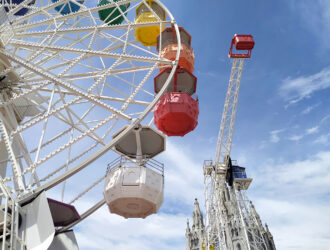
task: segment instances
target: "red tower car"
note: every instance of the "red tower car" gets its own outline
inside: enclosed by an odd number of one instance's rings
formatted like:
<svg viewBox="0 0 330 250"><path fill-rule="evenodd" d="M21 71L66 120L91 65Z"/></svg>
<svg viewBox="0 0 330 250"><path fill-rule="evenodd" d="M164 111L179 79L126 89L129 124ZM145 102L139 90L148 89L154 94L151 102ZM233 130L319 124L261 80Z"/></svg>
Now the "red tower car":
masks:
<svg viewBox="0 0 330 250"><path fill-rule="evenodd" d="M250 58L251 56L251 52L253 48L255 43L253 39L252 35L241 35L235 34L232 40L230 49L229 54L228 56L231 58ZM246 54L240 53L233 53L233 46L235 46L236 50L247 50L247 52Z"/></svg>

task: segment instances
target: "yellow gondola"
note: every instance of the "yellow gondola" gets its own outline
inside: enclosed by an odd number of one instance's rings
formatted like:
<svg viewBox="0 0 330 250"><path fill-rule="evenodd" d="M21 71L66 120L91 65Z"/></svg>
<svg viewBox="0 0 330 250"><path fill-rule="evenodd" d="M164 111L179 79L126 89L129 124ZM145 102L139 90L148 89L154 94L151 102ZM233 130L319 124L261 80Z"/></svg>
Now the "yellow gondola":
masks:
<svg viewBox="0 0 330 250"><path fill-rule="evenodd" d="M157 22L166 20L166 14L162 7L152 0L147 0L147 5L143 2L137 7L136 12L136 16L135 23ZM160 33L165 27L162 25L157 24L153 25L140 27L135 27L135 38L145 46L156 46L157 42L157 38ZM150 12L152 8L153 12Z"/></svg>

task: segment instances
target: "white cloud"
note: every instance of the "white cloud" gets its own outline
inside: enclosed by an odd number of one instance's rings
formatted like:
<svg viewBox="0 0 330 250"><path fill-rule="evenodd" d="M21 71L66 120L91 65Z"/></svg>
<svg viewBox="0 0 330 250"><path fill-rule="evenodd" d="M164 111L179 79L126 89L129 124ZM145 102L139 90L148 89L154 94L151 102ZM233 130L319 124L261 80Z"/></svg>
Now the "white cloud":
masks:
<svg viewBox="0 0 330 250"><path fill-rule="evenodd" d="M295 12L300 13L300 16L304 25L309 31L316 36L320 45L321 49L330 49L329 41L330 35L330 2L326 0L315 0L311 1L293 1L292 7Z"/></svg>
<svg viewBox="0 0 330 250"><path fill-rule="evenodd" d="M330 117L330 115L326 115L321 121L320 123L321 125L327 121Z"/></svg>
<svg viewBox="0 0 330 250"><path fill-rule="evenodd" d="M289 101L289 105L296 103L306 98L310 97L311 94L317 91L329 88L330 86L330 68L327 68L315 74L308 76L304 76L296 78L288 78L284 80L279 90L280 95L286 100Z"/></svg>
<svg viewBox="0 0 330 250"><path fill-rule="evenodd" d="M330 244L330 218L329 214L330 208L330 200L326 198L330 189L330 151L326 151L310 156L303 160L280 164L278 163L264 167L255 173L258 177L254 181L253 187L259 195L253 199L262 220L268 223L270 230L273 235L277 249L299 249L303 250L316 249L328 249Z"/></svg>
<svg viewBox="0 0 330 250"><path fill-rule="evenodd" d="M274 130L270 132L270 142L274 143L278 143L280 140L279 134L283 132L284 130L285 132L285 129L282 129L278 130Z"/></svg>
<svg viewBox="0 0 330 250"><path fill-rule="evenodd" d="M75 233L80 249L100 249L104 250L108 249L125 250L133 250L137 249L150 250L154 250L156 245L159 250L175 249L179 250L184 249L185 243L185 238L184 236L186 224L186 215L178 214L173 215L164 213L150 216L145 219L125 219L109 213L106 207L103 207L76 228Z"/></svg>
<svg viewBox="0 0 330 250"><path fill-rule="evenodd" d="M165 171L165 190L167 197L185 204L193 204L193 202L196 197L201 200L203 196L203 159L198 159L199 155L189 149L183 147L184 143L180 146L168 141L167 146L166 152L160 157L160 160L166 162Z"/></svg>
<svg viewBox="0 0 330 250"><path fill-rule="evenodd" d="M317 126L307 129L305 130L307 131L305 131L307 135L312 134L314 134L318 132L319 130L319 126Z"/></svg>
<svg viewBox="0 0 330 250"><path fill-rule="evenodd" d="M273 234L277 250L278 249L297 249L301 250L320 249L328 249L330 242L329 234L330 232L329 227L330 217L326 216L329 212L329 206L326 206L310 202L284 201L280 199L275 200L261 199L255 203L258 210L263 211L263 219L266 218L270 228L271 233Z"/></svg>
<svg viewBox="0 0 330 250"><path fill-rule="evenodd" d="M330 141L330 133L326 134L325 134L318 137L314 142L314 143L319 144L328 144Z"/></svg>
<svg viewBox="0 0 330 250"><path fill-rule="evenodd" d="M321 104L319 103L317 103L317 104L309 106L302 111L301 114L304 115L308 114L313 110Z"/></svg>
<svg viewBox="0 0 330 250"><path fill-rule="evenodd" d="M293 248L305 250L314 249L326 249L329 245L330 225L330 218L327 214L329 210L329 201L322 199L330 189L330 152L321 152L306 159L289 163L275 164L273 160L269 160L272 164L259 169L255 169L258 178L255 178L253 186L255 190L260 190L261 194L255 191L253 200L262 220L267 223L274 237L277 249L288 249ZM156 248L160 250L177 250L185 248L185 235L186 220L191 214L192 210L172 213L165 211L144 219L125 219L109 213L106 207L102 208L78 226L75 231L81 250L97 249L136 250L134 249L152 250ZM166 193L164 206L170 200L175 200L177 208L189 204L193 208L193 198L202 196L203 187L202 182L201 163L189 149L177 145L170 142L167 149L162 158L167 158L165 182ZM84 207L88 207L92 204L85 204ZM282 131L275 131L275 135Z"/></svg>
<svg viewBox="0 0 330 250"><path fill-rule="evenodd" d="M276 193L277 192L284 199L285 197L300 198L306 195L326 194L327 190L330 190L330 151L326 152L321 152L315 155L310 156L306 159L289 163L277 164L272 165L259 170L258 175L263 177L257 180L257 184L263 186L263 190L271 190Z"/></svg>
<svg viewBox="0 0 330 250"><path fill-rule="evenodd" d="M305 130L303 134L299 135L293 135L288 138L289 140L294 141L298 141L302 140L305 136L317 133L319 132L319 126L315 126L311 128Z"/></svg>
<svg viewBox="0 0 330 250"><path fill-rule="evenodd" d="M289 139L290 140L295 141L299 141L305 136L303 135L292 135L294 136L290 136Z"/></svg>

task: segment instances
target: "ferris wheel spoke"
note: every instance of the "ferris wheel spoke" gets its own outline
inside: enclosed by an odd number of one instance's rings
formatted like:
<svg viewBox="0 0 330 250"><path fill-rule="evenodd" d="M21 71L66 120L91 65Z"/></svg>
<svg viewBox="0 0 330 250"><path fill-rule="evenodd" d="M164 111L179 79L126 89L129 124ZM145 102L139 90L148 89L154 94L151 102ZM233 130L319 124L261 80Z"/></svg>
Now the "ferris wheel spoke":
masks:
<svg viewBox="0 0 330 250"><path fill-rule="evenodd" d="M17 129L11 133L11 137L23 131L28 129L37 123L42 121L46 121L48 118L52 116L52 115L70 126L78 131L82 133L83 133L87 132L83 130L72 121L72 117L71 120L69 120L59 112L64 109L63 105L56 110L52 110L37 117L33 120L32 119L23 124ZM104 141L100 138L92 131L91 134L88 134L88 138L89 137L94 140L100 142L98 143L104 144ZM81 122L82 118L80 118L71 110L69 111L74 114L78 118L79 118L78 122ZM66 104L68 108L70 104Z"/></svg>
<svg viewBox="0 0 330 250"><path fill-rule="evenodd" d="M44 37L40 37L37 42L40 44L51 44L58 41L63 38L63 34L62 36L57 36L56 38L55 34L53 35L46 36ZM28 58L30 60L35 60L42 55L44 54L42 53L48 53L48 51L44 49L41 49L36 51L32 51L25 57ZM58 26L59 28L63 26L65 23L66 22L63 22L59 25ZM14 48L16 49L16 50L21 48L18 47ZM23 38L26 39L26 38L27 37ZM50 28L52 27L47 27Z"/></svg>
<svg viewBox="0 0 330 250"><path fill-rule="evenodd" d="M29 42L24 42L24 43L17 40L15 41L11 41L9 44L13 46L17 46L22 48L35 49L46 49L50 51L62 52L78 54L85 53L89 56L96 56L113 58L129 60L141 62L158 63L167 64L171 65L172 61L169 60L164 58L163 59L159 59L150 57L142 56L137 56L125 54L125 55L121 54L105 52L101 51L82 49L71 48L58 46L50 46Z"/></svg>
<svg viewBox="0 0 330 250"><path fill-rule="evenodd" d="M55 114L54 117L55 117L68 125L72 127L69 129L75 129L80 132L82 133L86 132L85 131L75 124L70 123L70 122L66 117L61 114ZM97 138L99 137L93 137L95 136L94 133L92 134L88 134L88 138L89 136L92 140L97 141L102 144L103 143L105 143L100 139Z"/></svg>
<svg viewBox="0 0 330 250"><path fill-rule="evenodd" d="M86 150L72 158L66 163L61 166L50 173L41 179L40 178L40 182L44 182L46 181L58 173L62 170L67 166L67 163L70 164L71 164L88 153L92 150L96 148L97 145L98 147L98 143L96 143L94 144L86 149ZM31 186L35 186L36 185L35 183Z"/></svg>
<svg viewBox="0 0 330 250"><path fill-rule="evenodd" d="M112 76L116 77L115 78L128 85L133 88L133 89L137 87L138 86L134 84L134 83L127 80L121 77L116 74ZM155 95L152 93L146 90L142 89L141 90L141 91L150 96L153 98ZM154 69L154 67L156 66L151 66L153 67L148 69L150 70ZM109 88L113 88L110 85L106 84Z"/></svg>
<svg viewBox="0 0 330 250"><path fill-rule="evenodd" d="M91 129L86 122L83 121L84 117L95 107L92 107L88 110L86 112L82 117L80 117L68 107L67 108L68 110L74 117L78 119L78 121L74 123L76 124L75 128L81 132L86 132L84 131L76 125L82 124L89 132ZM105 145L105 142L93 131L90 132L92 133L87 135L97 141L103 145ZM104 120L102 119L97 121L100 122Z"/></svg>
<svg viewBox="0 0 330 250"><path fill-rule="evenodd" d="M99 178L91 185L85 189L85 190L80 193L67 204L72 204L82 197L83 196L97 185L101 183L106 177L106 175L103 175L103 176Z"/></svg>
<svg viewBox="0 0 330 250"><path fill-rule="evenodd" d="M38 161L38 162L27 168L26 167L26 171L33 171L34 169L42 164L51 158L60 153L75 143L76 143L82 139L86 136L91 132L99 128L104 125L108 122L114 118L114 115L111 116L105 119L101 122L99 123L95 126L86 131L77 137L71 140L67 143L58 148L43 158Z"/></svg>
<svg viewBox="0 0 330 250"><path fill-rule="evenodd" d="M36 66L40 66L44 64L45 64L51 60L56 58L61 53L57 51L50 52L47 56L44 56L45 55L41 53L45 51L45 49L40 49L42 50L38 50L34 55L33 51L34 52L33 50L29 53L33 56L28 58L31 62L32 58L34 60L39 56L43 55L43 56L45 57L36 62L35 63ZM65 59L67 58L63 58L61 59L65 62L62 64L56 64L53 66L49 67L49 69L55 69L64 65L69 64L67 63L72 61ZM75 40L68 45L67 46L71 47L77 45L79 42L79 40ZM91 35L89 34L88 34L81 38L82 39L86 39ZM23 70L22 74L24 75L25 72ZM39 44L41 44L40 42Z"/></svg>
<svg viewBox="0 0 330 250"><path fill-rule="evenodd" d="M39 75L50 81L52 81L57 84L67 89L88 100L111 112L116 114L120 116L124 119L128 121L132 120L131 119L130 117L126 115L112 107L102 102L95 98L90 96L90 94L85 93L60 80L53 76L36 67L30 63L23 60L22 58L14 57L5 52L1 51L0 50L0 54L2 54L8 57L9 59L22 66L29 69Z"/></svg>
<svg viewBox="0 0 330 250"><path fill-rule="evenodd" d="M15 189L16 191L21 190L25 190L26 187L24 178L22 174L22 170L15 156L14 150L11 146L11 142L6 128L3 122L2 122L4 119L1 113L0 116L0 129L9 157L10 161L12 165L14 183Z"/></svg>
<svg viewBox="0 0 330 250"><path fill-rule="evenodd" d="M140 27L147 27L156 24L166 25L170 25L172 21L161 21L157 22L150 22L136 23L124 24L105 26L93 26L74 28L67 28L51 30L35 31L30 31L17 33L16 38L35 37L40 37L57 34L76 34L97 31L103 34L102 32L105 31L117 30L119 29L126 30L130 27L133 29ZM17 28L13 28L14 31L19 31L19 29ZM25 30L31 27L27 26L26 26ZM109 34L105 34L106 37Z"/></svg>
<svg viewBox="0 0 330 250"><path fill-rule="evenodd" d="M73 104L81 99L81 97L78 97L73 100L59 107L53 109L48 112L49 113L43 114L41 115L32 120L31 120L23 125L18 127L16 130L11 133L11 135L14 135L23 131L31 127L37 123L42 121L48 118L53 115L58 113L62 110L66 108L68 106Z"/></svg>
<svg viewBox="0 0 330 250"><path fill-rule="evenodd" d="M71 74L62 75L61 78L64 79L69 79L73 81L78 80L94 78L101 77L99 76L106 75L107 72L109 76L110 75L124 74L136 72L149 70L154 67L152 66L140 66L142 67L128 68L117 69L106 71L108 70L102 70L98 72L87 72L83 73ZM37 79L33 79L33 81L39 80ZM33 74L29 75L32 76L32 75Z"/></svg>
<svg viewBox="0 0 330 250"><path fill-rule="evenodd" d="M104 32L100 32L100 34L102 34L104 38L109 39L114 39L116 43L121 43L115 47L113 46L115 43L111 44L110 44L103 50L109 52L124 46L127 45L131 46L133 48L150 55L151 56L158 58L158 54L156 54L150 50L148 50L140 46L136 45L137 41L135 40L130 41L126 41L122 39L119 37ZM128 32L122 35L127 37L128 33L131 29L132 33L134 30L131 26L135 26L133 25L129 25L127 31Z"/></svg>
<svg viewBox="0 0 330 250"><path fill-rule="evenodd" d="M101 95L97 95L91 94L91 96L98 99L103 100L114 102L120 102L118 103L126 102L126 99L115 97L105 96ZM150 102L148 102L140 100L131 100L130 104L147 106L148 104L149 106ZM76 94L72 92L60 90L61 91L55 91L55 93L62 93L65 95L69 95L76 96ZM47 89L43 88L38 91L51 93L54 90L52 89ZM24 85L20 85L21 88L31 89L30 86L30 85L34 85L32 84L25 86ZM151 95L149 96L154 96L153 94L147 91L145 92Z"/></svg>
<svg viewBox="0 0 330 250"><path fill-rule="evenodd" d="M32 17L39 14L41 15L45 15L50 16L49 12L48 11L62 4L61 3L60 1L53 3L49 5L44 5L43 1L36 1L42 6L38 7L34 7L30 12L28 12L24 15L15 19L12 23L12 25L16 25L23 22L28 20Z"/></svg>
<svg viewBox="0 0 330 250"><path fill-rule="evenodd" d="M97 203L85 212L84 213L80 215L80 219L79 219L67 226L61 228L58 232L63 232L71 228L79 223L95 212L105 204L105 200L103 199Z"/></svg>

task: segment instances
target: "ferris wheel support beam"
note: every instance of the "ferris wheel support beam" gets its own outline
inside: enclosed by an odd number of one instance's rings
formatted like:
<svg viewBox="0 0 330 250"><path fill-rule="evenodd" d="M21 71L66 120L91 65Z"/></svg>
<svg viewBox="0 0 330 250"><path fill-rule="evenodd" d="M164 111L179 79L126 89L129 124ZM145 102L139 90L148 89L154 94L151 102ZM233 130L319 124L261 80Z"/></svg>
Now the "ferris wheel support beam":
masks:
<svg viewBox="0 0 330 250"><path fill-rule="evenodd" d="M58 230L58 232L63 232L70 229L74 226L76 225L85 219L93 213L95 212L105 204L105 199L103 199L100 201L88 210L81 215L79 220L76 221L67 226L64 227Z"/></svg>
<svg viewBox="0 0 330 250"><path fill-rule="evenodd" d="M104 31L108 31L120 29L127 30L129 27L134 28L143 27L147 27L155 23L153 22L142 22L140 23L120 24L115 26L109 25L111 26L92 26L88 27L72 28L60 29L52 30L40 31L22 32L14 36L20 38L28 35L29 36L53 35L54 34L70 34L74 32L77 33L82 33L91 32L95 30L99 32ZM160 21L156 23L159 24L164 25L168 25L172 24L172 22L168 20L163 20L165 21ZM13 28L14 31L20 30L17 28Z"/></svg>
<svg viewBox="0 0 330 250"><path fill-rule="evenodd" d="M173 62L167 59L157 59L139 56L126 55L122 55L114 53L110 53L101 51L97 51L88 49L80 49L70 48L58 46L49 46L41 44L29 42L24 42L24 43L16 41L9 42L9 46L10 45L18 47L34 49L47 49L48 51L65 52L73 53L78 54L86 53L86 56L99 56L112 58L128 60L143 62L156 63L156 62L163 63L171 65L172 63Z"/></svg>
<svg viewBox="0 0 330 250"><path fill-rule="evenodd" d="M12 164L14 178L15 182L17 185L19 190L25 190L26 188L25 181L22 175L22 170L19 164L16 159L16 157L11 144L12 144L9 139L9 135L7 130L3 122L2 122L4 119L3 115L0 112L0 129L7 151L9 155L9 158Z"/></svg>
<svg viewBox="0 0 330 250"><path fill-rule="evenodd" d="M92 72L78 73L74 74L66 75L61 76L62 79L70 78L72 80L76 80L93 78L103 76L106 71L107 70L103 70L96 73L96 74ZM136 67L136 70L133 71L133 70L129 68L119 69L109 71L110 74L113 75L129 73L133 72L150 70L153 67L151 66L142 66L140 67ZM56 66L47 68L46 70L49 70L61 67L62 66L67 65L67 63L62 63ZM31 80L24 80L24 82L32 82L36 81L41 80L41 78L39 79L32 78ZM31 77L37 74L32 73L30 73L24 76L28 77ZM1 76L2 74L2 72L0 72Z"/></svg>
<svg viewBox="0 0 330 250"><path fill-rule="evenodd" d="M25 169L25 173L34 169L52 157L60 153L72 145L85 137L90 133L91 133L95 130L101 127L105 124L110 120L114 119L115 115L111 115L103 120L95 126L86 131L77 137L71 140L67 143L63 145L43 158L41 159L37 162L29 167Z"/></svg>
<svg viewBox="0 0 330 250"><path fill-rule="evenodd" d="M123 103L121 102L126 102L126 99L115 97L103 96L99 96L92 94L91 95L91 96L98 99ZM133 100L132 99L131 104L135 104L139 105L148 106L149 104L149 102L142 101L138 100ZM72 92L66 91L60 91L62 93L66 95L76 95ZM52 89L38 89L44 92L50 92L50 93L54 90ZM59 91L54 91L56 92L54 93L59 93ZM32 89L31 88L27 86L28 89ZM24 87L25 86L21 87L24 88ZM1 76L1 72L0 74Z"/></svg>
<svg viewBox="0 0 330 250"><path fill-rule="evenodd" d="M13 57L7 53L3 51L0 50L0 54L6 56L11 60L32 71L50 81L55 83L80 96L94 103L119 116L128 121L131 121L131 117L130 117L115 109L104 103L77 89L51 75L33 66L29 63L24 61L23 59L19 60L19 59Z"/></svg>

